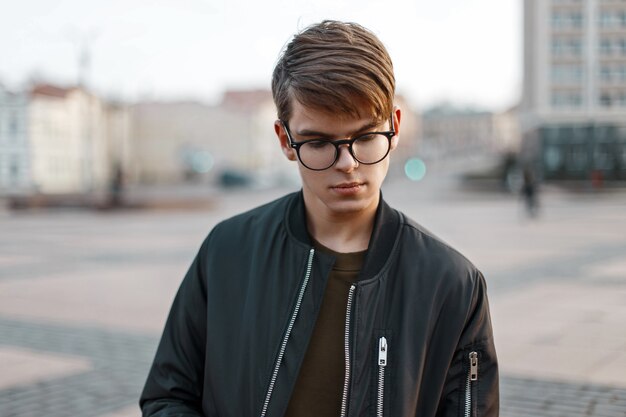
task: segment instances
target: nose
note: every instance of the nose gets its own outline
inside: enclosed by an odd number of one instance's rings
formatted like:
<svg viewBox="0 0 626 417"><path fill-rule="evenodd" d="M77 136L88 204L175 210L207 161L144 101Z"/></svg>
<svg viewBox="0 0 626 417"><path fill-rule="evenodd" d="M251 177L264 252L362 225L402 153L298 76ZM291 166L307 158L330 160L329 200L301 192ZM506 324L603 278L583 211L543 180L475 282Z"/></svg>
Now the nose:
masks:
<svg viewBox="0 0 626 417"><path fill-rule="evenodd" d="M339 152L337 160L335 164L336 169L347 172L351 172L353 170L358 167L359 163L352 155L350 152L349 145L345 144L339 146L338 151Z"/></svg>

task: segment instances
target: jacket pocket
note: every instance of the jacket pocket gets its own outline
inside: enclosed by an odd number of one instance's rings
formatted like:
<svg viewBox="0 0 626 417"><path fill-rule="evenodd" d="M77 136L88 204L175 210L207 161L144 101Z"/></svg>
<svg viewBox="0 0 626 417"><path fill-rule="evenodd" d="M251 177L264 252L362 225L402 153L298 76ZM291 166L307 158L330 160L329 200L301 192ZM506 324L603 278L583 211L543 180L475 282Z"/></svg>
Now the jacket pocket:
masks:
<svg viewBox="0 0 626 417"><path fill-rule="evenodd" d="M478 417L476 412L477 408L479 375L479 370L478 366L479 362L479 356L477 351L473 350L466 355L466 376L464 396L462 409L463 411L462 417Z"/></svg>

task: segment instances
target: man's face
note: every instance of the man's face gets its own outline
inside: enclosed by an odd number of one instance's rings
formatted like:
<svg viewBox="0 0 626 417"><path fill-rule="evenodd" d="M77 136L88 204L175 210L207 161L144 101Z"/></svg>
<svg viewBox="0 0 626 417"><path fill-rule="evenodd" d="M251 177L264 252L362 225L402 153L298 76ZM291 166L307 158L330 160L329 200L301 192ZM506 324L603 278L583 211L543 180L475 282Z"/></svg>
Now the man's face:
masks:
<svg viewBox="0 0 626 417"><path fill-rule="evenodd" d="M365 211L375 211L378 204L380 188L388 170L389 156L376 164L366 165L355 160L349 152L347 145L341 146L337 161L328 169L321 171L315 171L307 168L298 161L296 152L289 144L286 132L278 120L274 125L283 151L288 159L298 162L303 188L304 199L308 210L321 215L332 217L342 217ZM293 140L299 142L304 140L322 138L333 140L351 138L367 132L391 130L389 119L376 125L373 118L351 118L341 117L305 107L295 100L292 104L292 116L287 122ZM399 133L400 109L395 109L393 114L395 131ZM398 134L391 141L391 151L397 146Z"/></svg>

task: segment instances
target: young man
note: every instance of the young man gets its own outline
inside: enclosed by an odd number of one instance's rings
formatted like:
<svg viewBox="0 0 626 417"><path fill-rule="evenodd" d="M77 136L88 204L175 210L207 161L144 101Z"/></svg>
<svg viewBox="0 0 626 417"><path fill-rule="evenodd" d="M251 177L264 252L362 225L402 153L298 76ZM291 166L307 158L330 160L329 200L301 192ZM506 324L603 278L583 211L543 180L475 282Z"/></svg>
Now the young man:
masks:
<svg viewBox="0 0 626 417"><path fill-rule="evenodd" d="M298 164L303 190L217 224L203 243L178 292L140 401L144 416L498 416L498 374L483 276L468 260L384 202L379 191L389 165L389 155L398 145L402 111L393 105L395 85L392 63L383 45L371 32L356 24L325 21L297 34L285 49L274 71L272 88L279 118L274 125L284 156Z"/></svg>

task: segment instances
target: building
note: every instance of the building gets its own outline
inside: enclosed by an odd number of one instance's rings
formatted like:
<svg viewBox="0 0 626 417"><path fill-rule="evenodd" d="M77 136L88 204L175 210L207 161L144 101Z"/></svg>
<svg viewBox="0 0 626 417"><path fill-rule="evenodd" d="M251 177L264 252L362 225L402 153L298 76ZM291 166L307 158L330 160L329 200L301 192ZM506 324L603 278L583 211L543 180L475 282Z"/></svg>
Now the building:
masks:
<svg viewBox="0 0 626 417"><path fill-rule="evenodd" d="M421 152L428 157L439 158L456 155L470 156L484 154L503 154L515 151L519 146L519 136L517 112L516 106L504 112L498 113L470 108L457 107L449 104L441 104L425 111L422 117L423 121L423 142Z"/></svg>
<svg viewBox="0 0 626 417"><path fill-rule="evenodd" d="M245 147L249 150L245 162L250 169L255 170L260 179L269 183L276 183L285 182L290 183L299 182L299 176L282 152L274 128L274 123L277 119L277 112L270 89L260 89L255 90L228 90L224 92L220 107L229 113L237 115L247 122L247 132L245 136L247 140Z"/></svg>
<svg viewBox="0 0 626 417"><path fill-rule="evenodd" d="M132 132L132 152L133 159L132 170L128 173L133 180L142 183L172 183L194 178L201 178L210 174L215 166L229 162L236 149L233 145L235 137L244 135L245 125L238 119L217 107L195 102L141 102L131 106Z"/></svg>
<svg viewBox="0 0 626 417"><path fill-rule="evenodd" d="M523 158L534 159L545 178L563 178L586 179L599 176L605 179L626 179L626 0L524 0L524 87L521 108L521 128L524 135Z"/></svg>
<svg viewBox="0 0 626 417"><path fill-rule="evenodd" d="M76 87L65 88L47 84L34 85L30 93L28 111L28 130L30 169L30 179L33 189L42 194L81 194L107 191L112 168L109 153L106 132L106 106L99 98L84 89Z"/></svg>
<svg viewBox="0 0 626 417"><path fill-rule="evenodd" d="M224 93L221 103L213 105L196 102L145 102L132 105L132 141L133 169L130 173L132 178L140 182L175 182L191 180L217 181L218 177L226 173L237 175L254 175L255 179L265 179L272 181L286 171L288 162L281 153L273 128L276 114L270 91L265 90L232 90Z"/></svg>
<svg viewBox="0 0 626 417"><path fill-rule="evenodd" d="M36 84L22 93L11 93L0 87L0 195L15 196L26 196L35 194L56 195L77 195L92 194L97 197L106 194L117 171L127 170L131 163L130 148L130 114L125 104L107 103L83 88L77 87L64 87L48 84Z"/></svg>
<svg viewBox="0 0 626 417"><path fill-rule="evenodd" d="M502 112L494 114L494 136L493 147L500 155L508 155L519 154L521 143L521 137L519 119L519 106L516 105Z"/></svg>
<svg viewBox="0 0 626 417"><path fill-rule="evenodd" d="M31 169L29 156L30 148L28 137L28 98L26 94L20 93L14 93L7 90L0 84L0 195L14 195L28 193L31 187Z"/></svg>

